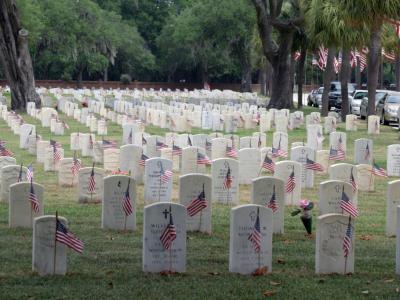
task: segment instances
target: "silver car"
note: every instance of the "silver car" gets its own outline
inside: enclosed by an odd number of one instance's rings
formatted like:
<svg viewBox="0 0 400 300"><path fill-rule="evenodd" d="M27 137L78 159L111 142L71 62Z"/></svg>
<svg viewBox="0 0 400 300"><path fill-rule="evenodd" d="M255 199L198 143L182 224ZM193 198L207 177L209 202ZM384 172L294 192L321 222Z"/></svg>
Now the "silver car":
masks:
<svg viewBox="0 0 400 300"><path fill-rule="evenodd" d="M355 91L352 97L349 96L349 104L350 102L349 110L351 114L360 115L360 109L361 103L363 98L367 96L368 91L366 90L355 90Z"/></svg>
<svg viewBox="0 0 400 300"><path fill-rule="evenodd" d="M365 120L368 115L368 95L362 99L360 107L360 118ZM387 91L385 90L377 90L377 91L375 99L375 107L376 107L379 100L386 95Z"/></svg>
<svg viewBox="0 0 400 300"><path fill-rule="evenodd" d="M391 122L397 122L398 120L397 112L400 107L400 92L398 92L388 91L384 97L380 98L380 99L377 104L376 109L376 115L380 116L382 124L388 125Z"/></svg>

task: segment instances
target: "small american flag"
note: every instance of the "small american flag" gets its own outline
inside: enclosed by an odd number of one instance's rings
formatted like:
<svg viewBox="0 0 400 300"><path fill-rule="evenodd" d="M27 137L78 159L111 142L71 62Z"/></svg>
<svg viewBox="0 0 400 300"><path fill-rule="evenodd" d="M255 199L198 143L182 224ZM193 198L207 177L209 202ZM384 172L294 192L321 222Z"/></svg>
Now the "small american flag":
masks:
<svg viewBox="0 0 400 300"><path fill-rule="evenodd" d="M204 188L204 183L203 185L203 189L201 193L194 199L188 204L187 209L188 215L191 217L195 216L196 214L200 212L204 209L207 208L208 204L207 200L206 200Z"/></svg>
<svg viewBox="0 0 400 300"><path fill-rule="evenodd" d="M126 191L125 191L122 203L122 207L126 216L128 216L132 214L133 212L133 208L131 202L129 190L130 186L130 179L129 177L128 184Z"/></svg>
<svg viewBox="0 0 400 300"><path fill-rule="evenodd" d="M387 172L386 170L375 163L373 165L372 173L377 176L384 177L388 177Z"/></svg>
<svg viewBox="0 0 400 300"><path fill-rule="evenodd" d="M177 146L173 143L172 151L172 155L182 156L182 148L178 146Z"/></svg>
<svg viewBox="0 0 400 300"><path fill-rule="evenodd" d="M188 134L188 137L187 142L188 146L193 146L190 136Z"/></svg>
<svg viewBox="0 0 400 300"><path fill-rule="evenodd" d="M350 252L352 241L352 229L350 221L347 226L346 232L345 235L343 242L343 247L344 257L349 257L347 256L351 253Z"/></svg>
<svg viewBox="0 0 400 300"><path fill-rule="evenodd" d="M223 186L224 189L230 189L232 185L233 180L231 174L231 170L229 166L228 165L228 169L224 179Z"/></svg>
<svg viewBox="0 0 400 300"><path fill-rule="evenodd" d="M160 179L163 184L164 184L168 183L171 179L173 175L173 172L170 170L164 170L163 166L162 165L161 163L160 175Z"/></svg>
<svg viewBox="0 0 400 300"><path fill-rule="evenodd" d="M292 193L294 190L296 186L296 180L294 170L294 166L293 169L286 183L285 189L286 193Z"/></svg>
<svg viewBox="0 0 400 300"><path fill-rule="evenodd" d="M55 240L65 245L75 251L79 253L83 253L84 246L83 242L77 238L70 232L68 230L58 219L56 216L56 235Z"/></svg>
<svg viewBox="0 0 400 300"><path fill-rule="evenodd" d="M343 156L343 160L345 158L345 154L343 142L342 137L343 136L339 135L337 146L337 150L339 154Z"/></svg>
<svg viewBox="0 0 400 300"><path fill-rule="evenodd" d="M306 156L306 160L305 169L307 169L321 172L325 171L324 170L323 166L319 163L316 162L312 160L307 157Z"/></svg>
<svg viewBox="0 0 400 300"><path fill-rule="evenodd" d="M237 158L238 154L235 148L227 146L226 149L226 156L233 158Z"/></svg>
<svg viewBox="0 0 400 300"><path fill-rule="evenodd" d="M274 214L275 213L278 211L279 207L277 202L276 199L275 184L273 187L273 193L269 201L266 206L272 210Z"/></svg>
<svg viewBox="0 0 400 300"><path fill-rule="evenodd" d="M342 189L342 192L340 204L340 208L344 211L348 213L353 217L355 218L358 217L359 213L358 210L353 204L350 200L348 196L344 191L344 186Z"/></svg>
<svg viewBox="0 0 400 300"><path fill-rule="evenodd" d="M272 159L268 157L268 155L267 153L263 162L262 167L263 168L272 172L273 174L275 169L275 164Z"/></svg>
<svg viewBox="0 0 400 300"><path fill-rule="evenodd" d="M105 149L116 148L117 146L117 142L112 140L107 140L103 139L102 142L102 148Z"/></svg>
<svg viewBox="0 0 400 300"><path fill-rule="evenodd" d="M346 157L344 157L344 152L334 149L331 147L329 153L329 160L342 160Z"/></svg>
<svg viewBox="0 0 400 300"><path fill-rule="evenodd" d="M172 244L172 243L176 238L177 234L176 232L176 228L173 222L172 212L170 206L169 217L169 223L165 228L160 237L160 240L162 245L165 250L169 250L171 248Z"/></svg>
<svg viewBox="0 0 400 300"><path fill-rule="evenodd" d="M40 212L39 211L39 202L34 190L33 183L31 179L30 191L29 194L28 199L31 205L32 210L36 213Z"/></svg>
<svg viewBox="0 0 400 300"><path fill-rule="evenodd" d="M142 134L142 145L147 145L147 141Z"/></svg>
<svg viewBox="0 0 400 300"><path fill-rule="evenodd" d="M89 175L88 190L91 194L92 193L95 191L96 184L94 170L94 162L93 164L90 176Z"/></svg>
<svg viewBox="0 0 400 300"><path fill-rule="evenodd" d="M207 138L206 143L206 149L207 151L211 151L212 147L212 144Z"/></svg>
<svg viewBox="0 0 400 300"><path fill-rule="evenodd" d="M6 148L6 147L0 144L0 156L6 156L13 157L14 155L14 153Z"/></svg>
<svg viewBox="0 0 400 300"><path fill-rule="evenodd" d="M249 234L248 239L251 242L252 246L257 253L260 252L261 248L261 240L262 240L260 223L259 212L259 208L257 208L257 214L255 224L251 233Z"/></svg>
<svg viewBox="0 0 400 300"><path fill-rule="evenodd" d="M288 155L288 153L284 150L281 148L281 137L280 135L280 139L278 144L278 148L272 147L272 156L273 158L282 157L287 157Z"/></svg>
<svg viewBox="0 0 400 300"><path fill-rule="evenodd" d="M371 155L369 147L369 146L368 142L366 145L365 152L364 160L369 160Z"/></svg>
<svg viewBox="0 0 400 300"><path fill-rule="evenodd" d="M350 183L352 186L353 192L357 191L358 187L358 186L355 180L353 173L353 169L352 168L350 175Z"/></svg>
<svg viewBox="0 0 400 300"><path fill-rule="evenodd" d="M157 141L156 142L156 150L159 151L162 149L167 148L169 147L165 144L165 143Z"/></svg>
<svg viewBox="0 0 400 300"><path fill-rule="evenodd" d="M71 169L72 175L74 176L78 174L81 167L81 163L80 162L77 158L76 151L74 151L74 155Z"/></svg>
<svg viewBox="0 0 400 300"><path fill-rule="evenodd" d="M30 182L33 180L34 175L34 171L32 163L27 167L27 174L26 172L27 181Z"/></svg>
<svg viewBox="0 0 400 300"><path fill-rule="evenodd" d="M141 156L140 160L139 161L139 165L145 167L145 162L148 158L149 160L149 157L142 153Z"/></svg>
<svg viewBox="0 0 400 300"><path fill-rule="evenodd" d="M202 155L204 154L198 152L197 155L197 164L202 165L202 164L207 165L211 165L212 162L211 161L206 155Z"/></svg>
<svg viewBox="0 0 400 300"><path fill-rule="evenodd" d="M61 160L61 153L58 147L55 146L57 145L53 145L53 157L54 163L55 163Z"/></svg>
<svg viewBox="0 0 400 300"><path fill-rule="evenodd" d="M261 148L262 145L261 136L260 134L258 137L258 143L257 144L258 148Z"/></svg>

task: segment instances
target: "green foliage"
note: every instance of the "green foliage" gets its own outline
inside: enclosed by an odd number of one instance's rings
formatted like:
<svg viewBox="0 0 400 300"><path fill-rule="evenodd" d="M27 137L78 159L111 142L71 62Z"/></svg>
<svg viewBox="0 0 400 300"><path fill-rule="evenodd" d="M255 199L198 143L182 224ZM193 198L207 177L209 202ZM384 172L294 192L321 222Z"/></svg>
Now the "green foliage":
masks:
<svg viewBox="0 0 400 300"><path fill-rule="evenodd" d="M122 74L120 78L121 83L126 84L127 84L131 83L132 79L129 74Z"/></svg>

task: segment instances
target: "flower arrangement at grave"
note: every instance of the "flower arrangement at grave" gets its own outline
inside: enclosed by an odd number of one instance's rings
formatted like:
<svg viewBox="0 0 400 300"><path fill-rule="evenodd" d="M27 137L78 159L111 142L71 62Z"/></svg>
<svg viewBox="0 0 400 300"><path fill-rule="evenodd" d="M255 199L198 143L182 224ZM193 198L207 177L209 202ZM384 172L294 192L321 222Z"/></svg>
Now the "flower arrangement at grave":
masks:
<svg viewBox="0 0 400 300"><path fill-rule="evenodd" d="M312 216L311 211L314 207L314 203L308 200L304 199L302 199L299 204L299 207L295 209L295 210L291 212L291 216L295 216L301 213L300 218L308 234L311 235L312 231Z"/></svg>

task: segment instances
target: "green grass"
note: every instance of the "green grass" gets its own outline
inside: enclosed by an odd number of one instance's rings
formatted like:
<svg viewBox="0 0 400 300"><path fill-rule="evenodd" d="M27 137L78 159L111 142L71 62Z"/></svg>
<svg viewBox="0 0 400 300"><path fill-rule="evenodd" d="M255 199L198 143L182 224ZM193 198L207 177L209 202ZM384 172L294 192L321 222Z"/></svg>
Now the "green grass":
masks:
<svg viewBox="0 0 400 300"><path fill-rule="evenodd" d="M290 217L291 207L285 210L285 234L273 237L273 273L259 278L228 273L229 243L229 207L213 204L213 232L211 236L189 232L187 246L187 273L169 277L141 272L143 192L143 185L138 186L137 230L133 233L101 230L101 205L78 204L75 189L57 187L57 174L43 171L43 166L36 163L36 157L29 155L27 151L18 149L19 138L12 133L4 121L0 120L0 138L8 141L8 146L15 152L17 161L26 164L34 162L36 181L45 185L45 214L54 214L55 210L68 219L72 231L86 243L84 255L68 252L68 276L40 277L31 271L32 231L25 229L8 229L8 205L0 202L0 299L39 299L54 298L77 299L85 298L110 299L122 298L169 299L206 299L246 299L263 298L264 291L275 291L274 299L354 299L368 297L383 299L399 299L400 293L395 292L400 285L400 281L395 275L395 239L384 237L387 180L378 179L375 183L376 191L370 193L360 192L358 201L361 214L356 222L355 263L355 273L350 276L329 275L319 276L314 274L315 239L306 238L299 217ZM386 146L398 142L398 133L385 125L380 136L370 136L374 141L374 153L376 161L386 167ZM69 134L74 131L87 132L87 128L64 115L60 115L71 127L63 137L53 137L64 145L65 157L72 156L69 146ZM347 133L348 163L353 161L353 140L367 136L365 122L360 121L359 131ZM317 175L315 188L304 190L303 197L318 202L318 184L329 176ZM38 133L46 139L50 138L49 129L43 129L38 122L26 115L22 115L26 122L36 124ZM121 141L121 126L109 123L108 127L109 137ZM302 128L289 133L289 142L302 141L306 131ZM248 186L240 186L240 203L248 203L250 194ZM167 131L147 126L146 132L162 135ZM173 200L177 201L177 175L175 174ZM250 131L238 131L240 136L248 135ZM273 134L268 132L267 140L269 145ZM315 228L317 207L313 210ZM361 238L366 235L371 235L370 241ZM89 159L83 159L87 167L90 163ZM340 124L339 130L343 130L345 124ZM370 291L367 296L361 291ZM323 144L327 148L327 138Z"/></svg>

